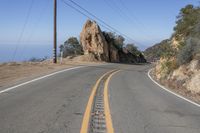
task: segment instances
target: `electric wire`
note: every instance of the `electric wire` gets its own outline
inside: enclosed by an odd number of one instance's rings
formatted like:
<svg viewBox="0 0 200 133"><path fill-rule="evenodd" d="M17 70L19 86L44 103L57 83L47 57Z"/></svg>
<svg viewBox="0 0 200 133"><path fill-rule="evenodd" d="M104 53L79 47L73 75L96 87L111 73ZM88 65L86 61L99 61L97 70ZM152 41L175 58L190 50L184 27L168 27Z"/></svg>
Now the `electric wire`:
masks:
<svg viewBox="0 0 200 133"><path fill-rule="evenodd" d="M124 12L122 8L120 8L115 0L104 0L105 4L111 8L114 12L118 12L118 16L119 14L121 19L122 19L128 24L132 25L132 23L135 23L137 25L135 29L136 29L140 32L143 32L141 33L145 35L145 39L145 40L149 40L146 37L149 36L146 31L148 31L150 30L146 30L145 26L134 16L134 19L129 15ZM120 5L124 7L124 9L126 9L130 14L130 10L128 10L127 6L121 1L123 0L120 0Z"/></svg>
<svg viewBox="0 0 200 133"><path fill-rule="evenodd" d="M11 61L14 61L18 50L19 46L21 42L21 40L23 36L28 22L33 5L34 1L35 0L31 0L30 7L29 5L28 11L26 16L25 21L23 25L22 30L17 41L16 47L15 47L13 55L11 59Z"/></svg>
<svg viewBox="0 0 200 133"><path fill-rule="evenodd" d="M138 23L142 28L141 29L145 31L149 31L149 30L147 30L148 28L146 26L141 20L136 17L136 15L133 14L133 12L131 13L131 12L123 0L119 0L120 5L123 7L124 9L127 10L128 13L129 13L130 16L131 16L130 19L135 20L137 24ZM134 17L132 18L132 17ZM134 19L133 19L134 18ZM145 33L146 33L146 32Z"/></svg>
<svg viewBox="0 0 200 133"><path fill-rule="evenodd" d="M117 13L118 16L119 14L119 18L128 24L132 25L132 23L136 23L134 24L139 25L134 21L133 20L133 19L126 14L115 2L114 0L109 0L111 1L104 0L104 3L116 13ZM146 34L145 37L145 39L147 35L148 36L143 30L142 31L138 25L135 29L140 32L144 32L141 34Z"/></svg>
<svg viewBox="0 0 200 133"><path fill-rule="evenodd" d="M97 21L98 23L98 24L107 29L110 31L117 33L138 44L141 44L130 37L123 33L122 33L108 24L106 22L99 18L97 16L90 12L86 9L81 6L77 3L72 0L67 0L69 1L76 6L73 6L68 3L64 0L61 1L64 3L75 10L81 14L94 21ZM77 7L79 8L76 8Z"/></svg>
<svg viewBox="0 0 200 133"><path fill-rule="evenodd" d="M46 0L45 6L40 10L39 16L34 24L32 29L31 30L30 35L28 37L26 42L28 42L26 43L30 42L31 39L37 29L40 22L41 22L41 18L42 19L47 8L49 6L50 0ZM24 53L26 50L26 45L24 45L22 49L21 57L19 58L25 59L25 58L24 55L25 57Z"/></svg>

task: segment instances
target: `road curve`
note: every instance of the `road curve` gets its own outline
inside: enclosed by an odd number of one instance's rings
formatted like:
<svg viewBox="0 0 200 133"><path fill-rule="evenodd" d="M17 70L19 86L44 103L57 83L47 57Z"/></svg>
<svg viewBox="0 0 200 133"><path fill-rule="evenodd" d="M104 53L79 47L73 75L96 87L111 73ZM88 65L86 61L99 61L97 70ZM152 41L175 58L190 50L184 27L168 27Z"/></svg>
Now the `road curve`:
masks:
<svg viewBox="0 0 200 133"><path fill-rule="evenodd" d="M90 66L57 74L47 78L34 82L28 84L17 88L7 92L0 95L0 133L66 133L78 133L80 130L82 119L83 114L90 94L91 88L98 78L106 72L113 68L105 67L101 66L95 67Z"/></svg>
<svg viewBox="0 0 200 133"><path fill-rule="evenodd" d="M113 127L116 133L200 133L200 108L177 97L165 91L155 84L148 78L147 73L151 66L149 65L137 65L115 64L108 64L110 65L98 66L91 66L68 71L51 76L25 85L1 94L0 95L0 133L76 133L80 132L83 117L90 94L93 86L102 75L107 72L114 69L120 69L121 71L114 75L109 82L108 95L109 93L109 102Z"/></svg>
<svg viewBox="0 0 200 133"><path fill-rule="evenodd" d="M110 103L114 128L117 133L200 133L200 108L184 100L179 98L164 90L151 81L147 75L148 69L147 71L148 66L128 66L127 70L122 71L115 76L110 83Z"/></svg>

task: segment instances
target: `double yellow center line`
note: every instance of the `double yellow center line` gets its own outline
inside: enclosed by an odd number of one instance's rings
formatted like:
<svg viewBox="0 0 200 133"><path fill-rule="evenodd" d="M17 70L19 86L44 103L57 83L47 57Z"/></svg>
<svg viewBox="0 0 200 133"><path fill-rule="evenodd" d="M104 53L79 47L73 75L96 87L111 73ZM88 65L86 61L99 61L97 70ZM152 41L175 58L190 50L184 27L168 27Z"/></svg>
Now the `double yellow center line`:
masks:
<svg viewBox="0 0 200 133"><path fill-rule="evenodd" d="M104 108L105 112L106 128L108 133L114 133L114 131L111 117L109 105L108 94L108 88L109 82L113 75L117 73L118 72L120 71L118 70L119 71L116 70L112 70L106 73L98 79L93 88L92 89L91 95L90 95L87 106L86 107L85 114L84 114L81 128L80 133L88 133L88 129L89 125L90 117L91 112L94 99L96 92L102 79L106 77L108 75L109 75L105 82L104 87Z"/></svg>

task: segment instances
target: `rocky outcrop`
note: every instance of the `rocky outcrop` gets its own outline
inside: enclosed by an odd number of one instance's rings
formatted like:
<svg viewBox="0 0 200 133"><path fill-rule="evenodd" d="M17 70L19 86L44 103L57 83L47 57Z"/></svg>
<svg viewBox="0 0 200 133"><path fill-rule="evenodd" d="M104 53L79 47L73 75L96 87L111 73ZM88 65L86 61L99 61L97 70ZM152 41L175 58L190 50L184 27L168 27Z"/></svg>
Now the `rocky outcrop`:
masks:
<svg viewBox="0 0 200 133"><path fill-rule="evenodd" d="M100 61L109 61L108 44L105 39L100 28L97 24L96 22L92 22L91 20L88 20L85 24L82 31L80 35L80 41L83 47L84 53L85 54L91 54L95 55L96 58Z"/></svg>
<svg viewBox="0 0 200 133"><path fill-rule="evenodd" d="M193 93L200 94L200 81L199 83L200 77L200 71L199 71L195 73L194 74L191 78L186 85L186 86L188 89L189 90Z"/></svg>
<svg viewBox="0 0 200 133"><path fill-rule="evenodd" d="M111 38L114 36L110 36L109 33L103 32L101 30L97 23L90 20L87 20L87 21L84 26L80 35L80 42L83 48L84 54L84 55L88 55L92 54L92 58L94 56L98 61L115 62L131 63L146 62L143 55L142 54L138 55L132 53L127 50L120 48L118 47L120 46L116 46L114 38Z"/></svg>

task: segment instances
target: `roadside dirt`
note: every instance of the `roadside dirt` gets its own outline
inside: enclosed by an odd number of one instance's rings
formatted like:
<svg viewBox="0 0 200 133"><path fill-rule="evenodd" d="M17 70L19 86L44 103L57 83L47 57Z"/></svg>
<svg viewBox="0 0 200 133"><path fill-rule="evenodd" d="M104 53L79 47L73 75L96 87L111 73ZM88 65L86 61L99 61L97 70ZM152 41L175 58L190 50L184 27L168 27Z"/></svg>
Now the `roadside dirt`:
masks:
<svg viewBox="0 0 200 133"><path fill-rule="evenodd" d="M88 65L103 64L100 62L91 62L75 61L64 59L61 65L59 62L58 64L54 64L50 61L36 62L22 62L4 63L0 64L0 88L14 85L25 81L30 80L34 78L48 74L56 71L64 69L81 65Z"/></svg>

